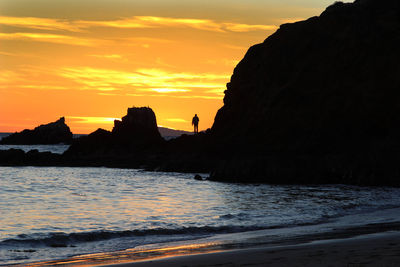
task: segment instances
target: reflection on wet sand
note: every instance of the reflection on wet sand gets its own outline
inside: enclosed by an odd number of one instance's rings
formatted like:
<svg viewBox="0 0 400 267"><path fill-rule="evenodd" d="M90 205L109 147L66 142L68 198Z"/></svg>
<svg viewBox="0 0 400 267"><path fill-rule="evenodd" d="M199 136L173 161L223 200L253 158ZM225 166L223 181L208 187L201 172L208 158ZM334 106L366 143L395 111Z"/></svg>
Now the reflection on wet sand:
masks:
<svg viewBox="0 0 400 267"><path fill-rule="evenodd" d="M90 254L72 257L68 259L40 262L27 264L30 266L36 267L51 266L91 266L111 264L132 262L146 260L162 259L162 258L186 255L190 255L219 252L223 251L221 245L223 244L219 242L208 242L210 243L194 244L184 244L154 248L154 245L144 246L132 249L129 249L122 251ZM18 266L28 266L26 265L15 265Z"/></svg>

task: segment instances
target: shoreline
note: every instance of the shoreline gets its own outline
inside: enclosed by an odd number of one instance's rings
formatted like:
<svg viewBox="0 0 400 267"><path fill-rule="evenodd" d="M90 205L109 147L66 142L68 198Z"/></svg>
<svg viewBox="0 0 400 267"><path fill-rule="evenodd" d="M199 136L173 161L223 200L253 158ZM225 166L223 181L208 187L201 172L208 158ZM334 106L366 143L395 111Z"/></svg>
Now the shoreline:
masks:
<svg viewBox="0 0 400 267"><path fill-rule="evenodd" d="M296 228L279 230L275 229L254 231L213 236L201 239L144 245L121 251L97 253L75 256L64 259L28 263L14 266L29 266L33 267L54 266L100 266L104 267L171 266L241 266L245 265L256 266L400 266L400 228L375 228L365 232L352 230L344 232L332 233L323 232L319 233L313 233L311 228L306 227L302 230L309 233L305 235L290 235ZM276 233L280 235L287 235L285 239L274 240L272 234Z"/></svg>
<svg viewBox="0 0 400 267"><path fill-rule="evenodd" d="M400 232L383 232L385 233L371 234L343 239L337 239L317 241L302 244L281 246L243 249L228 251L196 254L181 256L167 257L160 259L151 259L144 261L139 261L117 264L99 265L103 267L145 267L162 266L166 267L175 266L266 266L348 266L356 267L361 266L399 266L400 262Z"/></svg>

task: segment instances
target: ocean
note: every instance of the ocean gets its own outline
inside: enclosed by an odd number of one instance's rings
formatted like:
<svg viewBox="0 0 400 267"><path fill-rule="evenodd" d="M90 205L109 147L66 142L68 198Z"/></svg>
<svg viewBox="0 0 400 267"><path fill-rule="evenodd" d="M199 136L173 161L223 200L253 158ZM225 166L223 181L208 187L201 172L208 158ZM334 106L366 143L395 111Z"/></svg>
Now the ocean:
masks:
<svg viewBox="0 0 400 267"><path fill-rule="evenodd" d="M69 145L61 144L58 144L54 145L0 145L0 150L7 150L11 148L20 149L24 151L24 152L28 152L29 150L36 149L40 152L44 152L48 151L54 153L61 154L66 151L69 147ZM4 133L0 132L0 140L5 137L11 134L12 133ZM74 135L74 137L78 137L83 135Z"/></svg>
<svg viewBox="0 0 400 267"><path fill-rule="evenodd" d="M237 184L194 180L194 174L151 172L131 169L52 167L0 167L0 265L20 264L62 259L85 254L108 253L144 247L161 247L167 244L198 244L211 243L230 248L295 242L306 239L312 240L400 229L400 189L387 187L363 187L340 185L289 185ZM58 150L54 145L50 150Z"/></svg>

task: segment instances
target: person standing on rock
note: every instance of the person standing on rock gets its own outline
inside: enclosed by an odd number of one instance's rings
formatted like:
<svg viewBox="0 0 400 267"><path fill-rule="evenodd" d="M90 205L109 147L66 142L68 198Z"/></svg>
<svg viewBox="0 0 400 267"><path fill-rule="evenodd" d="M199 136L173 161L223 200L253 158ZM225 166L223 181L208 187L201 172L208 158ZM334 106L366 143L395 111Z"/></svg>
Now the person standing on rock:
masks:
<svg viewBox="0 0 400 267"><path fill-rule="evenodd" d="M199 118L196 113L192 120L192 124L194 127L194 132L195 134L198 133L198 128Z"/></svg>

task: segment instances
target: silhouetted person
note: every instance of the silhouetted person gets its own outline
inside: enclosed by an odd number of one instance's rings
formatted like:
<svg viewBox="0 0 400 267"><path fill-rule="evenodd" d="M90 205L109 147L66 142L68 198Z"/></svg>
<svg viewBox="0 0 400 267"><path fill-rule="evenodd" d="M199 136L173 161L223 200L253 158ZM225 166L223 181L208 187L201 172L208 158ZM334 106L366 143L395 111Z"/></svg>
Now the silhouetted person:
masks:
<svg viewBox="0 0 400 267"><path fill-rule="evenodd" d="M199 117L197 115L196 113L192 120L192 124L194 127L194 133L198 133L198 129Z"/></svg>

